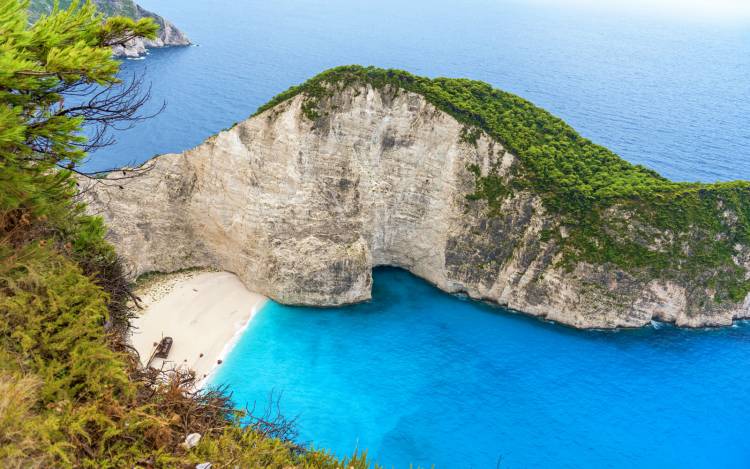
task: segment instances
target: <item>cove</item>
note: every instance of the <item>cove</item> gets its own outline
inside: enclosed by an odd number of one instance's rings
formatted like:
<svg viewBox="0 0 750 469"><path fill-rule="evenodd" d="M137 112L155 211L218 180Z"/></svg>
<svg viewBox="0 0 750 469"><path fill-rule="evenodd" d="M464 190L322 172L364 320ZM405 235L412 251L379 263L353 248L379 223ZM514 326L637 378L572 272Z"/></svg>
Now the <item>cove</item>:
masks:
<svg viewBox="0 0 750 469"><path fill-rule="evenodd" d="M581 331L514 314L505 309L446 294L405 271L381 267L374 272L373 300L369 302L338 308L290 307L271 302L257 315L211 381L213 385L228 385L236 405L264 407L271 393L281 394L281 412L288 417L298 416L299 441L345 455L360 447L385 467L431 466L451 468L537 467L749 467L750 443L745 436L750 414L750 366L750 326L741 324L725 329L685 330L659 324L643 330Z"/></svg>

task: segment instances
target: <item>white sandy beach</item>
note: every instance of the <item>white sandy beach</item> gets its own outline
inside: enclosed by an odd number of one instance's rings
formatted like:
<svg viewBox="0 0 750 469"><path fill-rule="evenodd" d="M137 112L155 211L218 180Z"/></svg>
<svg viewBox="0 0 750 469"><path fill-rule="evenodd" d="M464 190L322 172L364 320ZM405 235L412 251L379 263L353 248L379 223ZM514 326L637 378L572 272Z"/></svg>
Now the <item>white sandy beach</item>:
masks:
<svg viewBox="0 0 750 469"><path fill-rule="evenodd" d="M148 281L135 291L141 299L142 309L137 310L138 317L132 322L134 327L131 337L131 342L138 352L144 365L152 355L158 342L165 336L173 337L173 345L167 359L154 358L150 365L159 368L186 367L195 370L199 381L209 376L217 365L219 360L223 360L253 316L262 307L266 300L264 296L249 291L234 274L226 272L204 271L192 271L164 275Z"/></svg>

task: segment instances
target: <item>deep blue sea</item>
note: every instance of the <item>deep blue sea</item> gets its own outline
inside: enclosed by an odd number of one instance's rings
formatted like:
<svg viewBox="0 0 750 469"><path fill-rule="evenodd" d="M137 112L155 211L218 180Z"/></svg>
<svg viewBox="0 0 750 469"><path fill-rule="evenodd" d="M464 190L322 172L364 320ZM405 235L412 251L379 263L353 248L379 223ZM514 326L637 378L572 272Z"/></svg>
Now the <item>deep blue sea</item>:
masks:
<svg viewBox="0 0 750 469"><path fill-rule="evenodd" d="M504 310L446 295L407 273L387 268L376 272L373 301L339 309L290 308L271 303L258 314L213 381L229 385L239 406L256 401L262 407L271 392L282 392L281 407L287 416L299 416L300 440L344 454L366 447L379 462L401 468L411 463L448 468L652 467L657 468L750 467L750 325L716 330L679 330L665 326L632 331L579 331L512 314ZM593 9L530 5L521 1L365 0L141 0L142 4L170 18L192 38L197 47L153 51L147 59L125 62L123 73L144 73L153 83L154 102L167 101L167 111L151 121L118 135L119 143L95 156L89 170L141 162L157 153L181 151L242 119L279 92L332 66L354 63L404 69L420 75L477 78L524 97L565 119L585 136L608 147L630 161L646 165L673 179L709 181L750 177L750 22Z"/></svg>
<svg viewBox="0 0 750 469"><path fill-rule="evenodd" d="M273 0L143 0L139 3L163 14L185 31L198 47L153 51L147 60L126 61L124 74L145 72L153 85L154 107L166 100L167 110L155 119L118 136L119 144L94 157L89 168L104 168L142 161L156 154L182 151L247 117L274 95L330 67L354 63L404 69L419 75L476 78L521 96L563 118L585 136L608 147L631 162L644 164L673 179L708 181L750 178L750 22L697 21L679 16L673 20L645 15L627 15L577 8L529 6L522 0Z"/></svg>

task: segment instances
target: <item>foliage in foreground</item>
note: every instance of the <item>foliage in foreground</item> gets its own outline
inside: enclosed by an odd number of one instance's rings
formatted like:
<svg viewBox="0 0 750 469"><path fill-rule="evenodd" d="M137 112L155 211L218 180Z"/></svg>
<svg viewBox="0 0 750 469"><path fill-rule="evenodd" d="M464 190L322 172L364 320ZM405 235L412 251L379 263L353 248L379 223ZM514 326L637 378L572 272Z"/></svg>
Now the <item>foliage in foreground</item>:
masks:
<svg viewBox="0 0 750 469"><path fill-rule="evenodd" d="M121 337L104 330L110 296L68 258L46 243L32 242L5 257L0 265L0 380L0 459L5 467L192 467L197 463L210 461L217 467L340 467L344 462L322 452L305 452L292 443L268 437L252 426L242 427L242 414L234 411L228 398L217 390L191 391L192 377L188 374L165 374L138 369L135 357L127 350ZM186 435L195 431L204 436L196 448L188 450L180 446ZM370 467L364 456L354 457L347 465L359 468Z"/></svg>
<svg viewBox="0 0 750 469"><path fill-rule="evenodd" d="M77 202L74 176L78 163L86 156L87 142L79 135L86 124L103 126L132 119L142 101L131 96L132 88L106 95L120 86L117 74L120 64L111 58L110 47L136 36L153 36L156 27L151 20L103 19L92 5L73 1L67 10L55 10L29 27L26 2L0 0L0 464L8 468L61 467L109 468L132 467L191 467L210 460L214 468L234 467L369 468L365 455L342 461L322 451L305 451L265 423L236 411L223 389L195 391L192 373L141 369L126 341L129 323L126 301L132 295L115 252L105 240L102 219L84 215L82 206ZM199 445L189 450L181 445L187 434L195 432L203 434ZM95 87L106 90L90 101L80 98Z"/></svg>
<svg viewBox="0 0 750 469"><path fill-rule="evenodd" d="M542 197L546 210L560 218L559 226L544 235L560 244L564 256L563 263L569 267L578 261L613 265L634 274L662 276L714 288L714 301L742 301L750 290L745 270L733 262L736 244L750 245L750 183L742 181L709 184L674 182L645 167L627 162L611 151L584 138L559 118L515 95L496 89L484 82L462 79L420 77L400 70L355 66L344 66L329 70L280 94L258 110L256 115L301 93L306 95L302 110L311 121L320 118L319 103L341 88L366 84L378 89L405 90L422 95L432 104L465 125L463 140L474 144L481 133L486 133L519 158L521 163L511 180L499 176L495 169L482 175L477 168L468 168L476 174L476 193L468 195L470 200L484 200L492 211L498 213L503 201L518 190L530 190Z"/></svg>

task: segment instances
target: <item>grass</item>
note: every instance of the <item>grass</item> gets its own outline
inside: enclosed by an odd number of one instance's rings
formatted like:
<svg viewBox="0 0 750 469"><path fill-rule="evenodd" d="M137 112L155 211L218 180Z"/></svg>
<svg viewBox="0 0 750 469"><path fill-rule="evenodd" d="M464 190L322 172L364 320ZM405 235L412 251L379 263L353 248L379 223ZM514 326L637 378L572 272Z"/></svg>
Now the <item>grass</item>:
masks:
<svg viewBox="0 0 750 469"><path fill-rule="evenodd" d="M198 463L209 461L216 467L323 468L352 467L362 469L372 466L364 454L342 460L323 451L307 451L279 435L269 435L267 425L260 431L250 416L237 411L223 390L194 391L192 373L167 374L140 368L117 328L106 327L113 297L52 242L29 241L12 254L6 251L0 262L0 364L0 459L5 467L78 467L101 468L139 467L193 467ZM180 446L187 433L200 432L203 436L197 447L188 450Z"/></svg>

